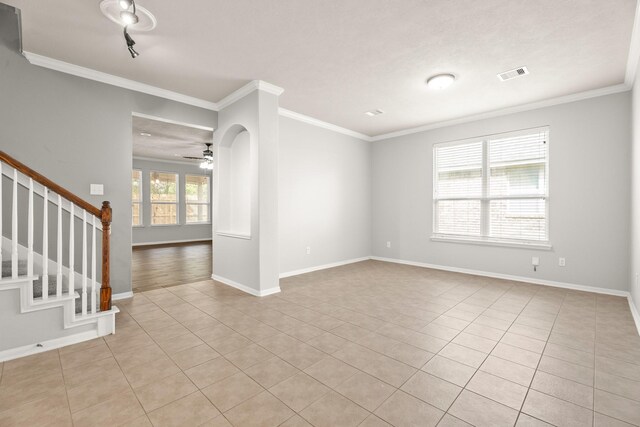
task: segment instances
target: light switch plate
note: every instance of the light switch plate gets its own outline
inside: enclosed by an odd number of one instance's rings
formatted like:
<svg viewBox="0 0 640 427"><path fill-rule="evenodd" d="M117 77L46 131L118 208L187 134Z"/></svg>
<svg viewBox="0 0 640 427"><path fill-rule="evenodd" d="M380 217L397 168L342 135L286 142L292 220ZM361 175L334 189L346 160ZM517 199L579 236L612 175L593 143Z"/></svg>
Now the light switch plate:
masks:
<svg viewBox="0 0 640 427"><path fill-rule="evenodd" d="M90 194L93 195L104 195L104 185L102 184L90 184Z"/></svg>

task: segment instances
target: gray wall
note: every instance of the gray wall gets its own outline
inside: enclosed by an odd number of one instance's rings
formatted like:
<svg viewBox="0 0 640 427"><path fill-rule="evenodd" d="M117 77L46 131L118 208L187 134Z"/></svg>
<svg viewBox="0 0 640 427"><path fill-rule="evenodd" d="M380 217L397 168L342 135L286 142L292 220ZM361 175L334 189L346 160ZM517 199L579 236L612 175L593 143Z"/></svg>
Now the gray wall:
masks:
<svg viewBox="0 0 640 427"><path fill-rule="evenodd" d="M367 256L371 255L371 143L288 118L280 117L279 193L280 255L280 272L283 273ZM305 249L311 246L311 254L307 255Z"/></svg>
<svg viewBox="0 0 640 427"><path fill-rule="evenodd" d="M376 256L468 269L619 290L628 290L630 202L630 119L631 95L627 92L447 127L377 142L373 146L373 227L372 252ZM432 224L432 148L435 143L535 127L550 125L550 240L554 250L548 251L440 242L431 242ZM540 266L535 273L531 265L531 256L540 256ZM566 257L566 267L558 267L558 257ZM392 241L392 248L386 248L386 241Z"/></svg>
<svg viewBox="0 0 640 427"><path fill-rule="evenodd" d="M144 160L133 158L133 169L142 170L143 206L144 226L132 228L132 239L133 245L140 244L148 244L164 242L211 239L212 233L212 224L186 224L186 214L184 194L185 182L185 175L207 175L211 178L211 173L199 168L197 164L174 163ZM149 197L150 180L149 175L150 171L171 172L179 174L178 215L178 225L164 226L151 226L151 205Z"/></svg>
<svg viewBox="0 0 640 427"><path fill-rule="evenodd" d="M631 240L629 280L629 287L633 302L640 313L640 205L640 81L636 80L633 88L632 97L632 142L631 169L632 173L631 182Z"/></svg>
<svg viewBox="0 0 640 427"><path fill-rule="evenodd" d="M211 111L103 84L31 65L18 51L18 24L13 8L0 4L0 149L4 151L98 207L103 200L111 200L113 208L111 283L115 293L131 291L131 211L130 202L132 154L132 111L182 122L216 128L217 114ZM90 183L102 183L105 187L105 196L89 196Z"/></svg>

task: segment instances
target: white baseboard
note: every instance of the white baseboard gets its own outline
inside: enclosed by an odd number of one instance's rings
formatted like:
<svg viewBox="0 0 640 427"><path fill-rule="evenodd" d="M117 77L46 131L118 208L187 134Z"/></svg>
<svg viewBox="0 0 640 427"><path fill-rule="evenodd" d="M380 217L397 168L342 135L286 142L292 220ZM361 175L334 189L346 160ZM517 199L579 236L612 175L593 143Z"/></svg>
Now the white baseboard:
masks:
<svg viewBox="0 0 640 427"><path fill-rule="evenodd" d="M100 335L97 330L91 330L71 335L42 342L39 347L37 344L28 345L7 350L0 351L0 362L3 362L59 348L98 338Z"/></svg>
<svg viewBox="0 0 640 427"><path fill-rule="evenodd" d="M115 294L112 295L112 301L114 301L131 298L133 297L133 293L132 291L128 291L128 292L119 293Z"/></svg>
<svg viewBox="0 0 640 427"><path fill-rule="evenodd" d="M364 257L331 263L297 270L292 271L279 274L279 278L285 278L299 275L321 270L337 267L354 263L365 261L372 258L368 256Z"/></svg>
<svg viewBox="0 0 640 427"><path fill-rule="evenodd" d="M638 309L634 303L632 296L629 293L628 299L632 316L634 320L637 330L640 336L640 314L638 311Z"/></svg>
<svg viewBox="0 0 640 427"><path fill-rule="evenodd" d="M239 283L227 278L220 276L214 274L211 276L213 280L217 281L226 285L237 289L254 296L262 297L278 293L281 291L279 287L275 287L264 290L259 291L245 285Z"/></svg>
<svg viewBox="0 0 640 427"><path fill-rule="evenodd" d="M203 238L201 239L193 239L179 240L163 241L153 242L149 242L135 243L131 245L134 247L146 246L163 245L169 244L186 243L197 242L210 241L213 239L211 238Z"/></svg>
<svg viewBox="0 0 640 427"><path fill-rule="evenodd" d="M603 294L626 297L630 294L626 291L617 290L590 286L534 278L522 276L517 276L505 274L462 268L438 265L397 259L372 256L371 259L381 261L415 266L440 270L467 274L528 283L574 290Z"/></svg>

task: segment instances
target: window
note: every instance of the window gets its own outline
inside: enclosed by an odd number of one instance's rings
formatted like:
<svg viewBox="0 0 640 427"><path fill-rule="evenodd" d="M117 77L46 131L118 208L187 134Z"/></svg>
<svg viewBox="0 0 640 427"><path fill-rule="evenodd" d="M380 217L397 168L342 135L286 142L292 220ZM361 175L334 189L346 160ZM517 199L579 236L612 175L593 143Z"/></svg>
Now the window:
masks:
<svg viewBox="0 0 640 427"><path fill-rule="evenodd" d="M132 226L143 226L142 213L142 171L138 170L133 170L132 173Z"/></svg>
<svg viewBox="0 0 640 427"><path fill-rule="evenodd" d="M549 240L548 213L548 127L531 130L448 143L436 144L434 148L434 238L464 239L500 243L513 243L547 245Z"/></svg>
<svg viewBox="0 0 640 427"><path fill-rule="evenodd" d="M185 180L186 224L203 223L209 222L210 202L210 194L209 177L201 175L186 175Z"/></svg>
<svg viewBox="0 0 640 427"><path fill-rule="evenodd" d="M178 224L177 215L178 217L178 175L174 173L158 172L151 172L150 177L151 214L151 225L174 225Z"/></svg>

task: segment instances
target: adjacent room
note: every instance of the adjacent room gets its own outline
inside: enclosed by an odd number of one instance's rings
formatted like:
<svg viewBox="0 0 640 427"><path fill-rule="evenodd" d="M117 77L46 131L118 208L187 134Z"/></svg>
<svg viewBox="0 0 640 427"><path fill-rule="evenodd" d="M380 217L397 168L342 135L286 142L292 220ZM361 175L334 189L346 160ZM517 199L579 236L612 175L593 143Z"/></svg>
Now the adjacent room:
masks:
<svg viewBox="0 0 640 427"><path fill-rule="evenodd" d="M169 2L149 0L55 1L0 0L0 426L451 427L616 427L640 425L640 9L636 0L442 1L347 0L342 2L233 0Z"/></svg>
<svg viewBox="0 0 640 427"><path fill-rule="evenodd" d="M212 237L211 214L213 153L211 149L214 129L174 123L133 114L132 123L133 157L132 176L132 288L134 292L210 279L212 275Z"/></svg>

